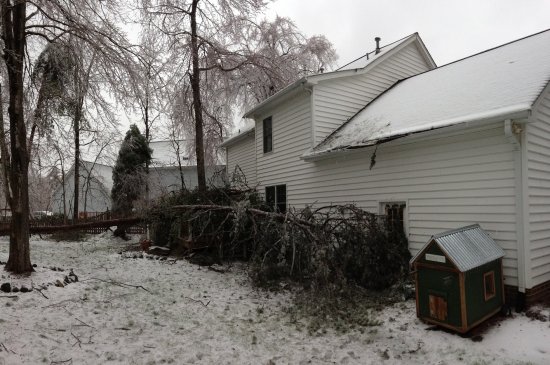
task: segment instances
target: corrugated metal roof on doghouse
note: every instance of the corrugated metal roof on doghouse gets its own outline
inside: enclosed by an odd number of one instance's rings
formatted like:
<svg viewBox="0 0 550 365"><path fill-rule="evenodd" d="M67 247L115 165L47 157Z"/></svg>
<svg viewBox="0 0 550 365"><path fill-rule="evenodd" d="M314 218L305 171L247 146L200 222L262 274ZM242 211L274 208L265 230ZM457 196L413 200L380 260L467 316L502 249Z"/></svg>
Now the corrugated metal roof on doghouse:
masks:
<svg viewBox="0 0 550 365"><path fill-rule="evenodd" d="M430 243L433 239L442 250L456 266L460 271L465 272L500 258L504 257L505 253L501 247L477 224L454 230L445 232L432 236ZM420 250L410 261L412 264L424 250Z"/></svg>

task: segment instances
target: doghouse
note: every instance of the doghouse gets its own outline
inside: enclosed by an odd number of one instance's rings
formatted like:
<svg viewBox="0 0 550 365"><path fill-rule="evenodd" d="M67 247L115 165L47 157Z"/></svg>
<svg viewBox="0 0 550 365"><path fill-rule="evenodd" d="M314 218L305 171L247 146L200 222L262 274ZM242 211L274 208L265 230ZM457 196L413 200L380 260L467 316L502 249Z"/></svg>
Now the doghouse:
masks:
<svg viewBox="0 0 550 365"><path fill-rule="evenodd" d="M502 258L505 254L502 248L477 224L450 231L433 236L415 256L410 261L415 276L416 288L416 300L417 316L424 321L442 326L459 332L464 333L500 311L504 301L504 295L502 265Z"/></svg>

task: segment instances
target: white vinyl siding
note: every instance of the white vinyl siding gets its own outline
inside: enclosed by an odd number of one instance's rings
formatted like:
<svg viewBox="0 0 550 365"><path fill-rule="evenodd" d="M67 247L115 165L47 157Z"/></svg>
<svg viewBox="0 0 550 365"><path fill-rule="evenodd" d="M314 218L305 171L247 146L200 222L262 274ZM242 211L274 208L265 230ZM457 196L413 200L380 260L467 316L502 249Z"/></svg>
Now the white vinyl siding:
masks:
<svg viewBox="0 0 550 365"><path fill-rule="evenodd" d="M259 118L256 122L256 149L257 167L256 171L257 181L261 186L259 191L263 191L266 185L275 185L284 184L288 181L294 180L293 175L297 174L300 175L300 171L304 166L304 162L299 158L303 153L309 144L311 133L311 118L310 97L308 93L304 92L293 99L283 104L272 113L272 121L273 151L263 155L263 137L262 122L263 118Z"/></svg>
<svg viewBox="0 0 550 365"><path fill-rule="evenodd" d="M411 140L403 139L378 146L375 168L369 170L372 149L363 149L341 157L311 162L301 160L300 156L308 149L310 118L309 98L305 92L303 97L283 105L273 113L273 153L265 156L258 155L257 174L261 192L266 185L287 184L287 205L299 208L312 204L318 206L329 204L355 203L372 213L379 213L379 203L390 201L404 201L407 205L407 217L410 247L413 254L422 247L433 234L471 224L478 223L505 249L504 270L507 285L517 285L517 250L514 154L513 145L505 138L503 123L496 123L467 131L449 128L444 131L434 132L435 136ZM256 135L256 149L262 151L262 135ZM256 132L261 131L261 123L256 123Z"/></svg>
<svg viewBox="0 0 550 365"><path fill-rule="evenodd" d="M531 260L530 264L532 285L535 286L544 282L550 280L550 86L548 86L536 104L536 108L528 125L526 134L527 146L528 190L529 212L529 224L530 252Z"/></svg>
<svg viewBox="0 0 550 365"><path fill-rule="evenodd" d="M415 43L411 43L397 53L364 74L323 81L314 87L314 128L315 134L313 143L318 144L337 128L372 100L387 89L397 81L428 70L429 66L420 53Z"/></svg>
<svg viewBox="0 0 550 365"><path fill-rule="evenodd" d="M254 134L253 131L250 135L239 141L234 143L227 147L227 172L229 176L234 173L237 166L238 166L244 175L248 186L253 187L256 185L256 151Z"/></svg>

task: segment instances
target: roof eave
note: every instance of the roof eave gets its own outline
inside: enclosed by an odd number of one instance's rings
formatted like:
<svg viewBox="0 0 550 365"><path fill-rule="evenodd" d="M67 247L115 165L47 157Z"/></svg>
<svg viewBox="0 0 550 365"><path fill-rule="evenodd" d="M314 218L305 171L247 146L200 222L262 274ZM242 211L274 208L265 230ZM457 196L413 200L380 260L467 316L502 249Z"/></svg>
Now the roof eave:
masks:
<svg viewBox="0 0 550 365"><path fill-rule="evenodd" d="M242 118L253 118L262 111L265 107L282 100L293 91L297 89L302 86L307 86L309 79L309 77L303 77L284 88L268 98L258 104L244 114Z"/></svg>
<svg viewBox="0 0 550 365"><path fill-rule="evenodd" d="M407 132L388 136L378 139L366 141L360 144L343 146L334 149L317 152L309 151L302 155L301 159L308 161L313 161L348 153L352 151L358 150L376 145L393 141L399 139L424 133L452 127L459 128L468 128L476 126L481 123L485 123L508 119L520 119L527 118L531 112L531 107L525 104L513 107L501 113L497 113L493 115L489 113L474 119L467 116L462 120L458 119L453 123L440 126L430 126L416 130L412 130Z"/></svg>
<svg viewBox="0 0 550 365"><path fill-rule="evenodd" d="M252 135L254 135L255 130L254 126L253 128L229 138L223 142L220 146L225 148L230 146Z"/></svg>

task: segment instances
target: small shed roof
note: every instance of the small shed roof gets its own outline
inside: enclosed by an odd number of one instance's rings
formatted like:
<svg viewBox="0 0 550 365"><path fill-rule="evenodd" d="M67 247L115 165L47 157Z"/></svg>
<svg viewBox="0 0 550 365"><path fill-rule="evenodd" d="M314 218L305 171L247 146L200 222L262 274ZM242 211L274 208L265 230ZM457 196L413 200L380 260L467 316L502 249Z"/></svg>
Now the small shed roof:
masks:
<svg viewBox="0 0 550 365"><path fill-rule="evenodd" d="M422 249L411 259L411 263L415 262L423 253L433 240L438 246L449 258L457 267L460 271L465 272L495 260L503 257L505 253L501 247L477 224L468 226L434 235Z"/></svg>

